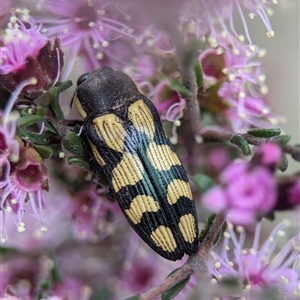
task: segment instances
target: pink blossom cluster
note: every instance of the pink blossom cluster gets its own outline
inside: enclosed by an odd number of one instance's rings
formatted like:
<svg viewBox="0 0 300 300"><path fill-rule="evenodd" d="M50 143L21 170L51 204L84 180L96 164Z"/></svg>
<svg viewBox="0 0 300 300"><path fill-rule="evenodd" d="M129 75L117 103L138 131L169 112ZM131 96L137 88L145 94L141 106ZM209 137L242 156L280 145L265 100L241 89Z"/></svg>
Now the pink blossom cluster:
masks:
<svg viewBox="0 0 300 300"><path fill-rule="evenodd" d="M297 158L300 154L279 136L273 138L252 136L248 140L255 140L252 158L247 160L232 139L197 139L198 135L212 128L217 133L224 133L231 137L259 127L271 131L280 121L280 117L272 112L261 58L266 52L254 43L247 25L246 14L252 19L258 17L264 25L267 37L273 37L274 33L269 20L275 0L152 0L128 0L124 1L108 0L4 0L0 14L2 35L0 39L0 197L1 239L0 252L5 254L0 264L0 299L29 300L35 299L62 300L117 299L146 291L163 280L180 262L172 263L162 259L141 241L126 222L116 201L110 198L107 184L100 184L102 173L98 169L90 174L69 162L79 158L65 147L64 140L67 132L86 142L83 146L85 157L89 154L88 142L82 136L82 121L71 128L73 112L68 113L73 92L59 95L56 107L52 97L68 78L77 79L81 74L106 66L129 74L140 89L154 104L165 126L165 130L189 175L204 173L211 188L201 195L192 183L196 208L204 221L203 206L212 212L220 212L229 223L220 243L210 254L208 270L212 285L205 295L214 299L230 300L218 288L224 278L233 278L239 282L241 290L233 296L251 300L263 297L266 290L273 289L287 299L299 298L299 275L296 270L299 263L299 240L292 236L280 250L277 244L289 222L278 224L264 242L260 241L262 218L274 218L274 212L300 208L300 184L299 173L278 177L278 169L284 170L286 152ZM195 69L202 70L202 79L197 78L197 85L191 96L184 95L184 53L193 53ZM190 130L187 100L191 97L200 108L199 118L203 131L195 133ZM201 285L196 277L192 277L184 291L176 299L194 298ZM20 120L25 116L43 116L43 121L31 122L28 130ZM44 143L32 142L31 135L40 136L50 133L51 139ZM39 151L49 146L53 152L46 160ZM257 224L253 236L245 234L253 223ZM242 22L242 30L237 30L236 17ZM252 248L244 246L252 237ZM89 156L86 165L93 164ZM63 117L57 117L57 110Z"/></svg>

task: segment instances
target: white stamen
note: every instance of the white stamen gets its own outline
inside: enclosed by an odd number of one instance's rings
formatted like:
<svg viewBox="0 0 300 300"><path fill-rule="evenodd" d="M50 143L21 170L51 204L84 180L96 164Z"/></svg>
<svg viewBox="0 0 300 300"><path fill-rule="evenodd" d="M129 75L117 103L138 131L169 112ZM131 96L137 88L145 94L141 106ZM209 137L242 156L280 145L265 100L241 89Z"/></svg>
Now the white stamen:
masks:
<svg viewBox="0 0 300 300"><path fill-rule="evenodd" d="M181 125L181 121L179 120L175 120L174 123L175 126L178 127Z"/></svg>
<svg viewBox="0 0 300 300"><path fill-rule="evenodd" d="M255 53L256 49L255 45L250 45L249 48L253 53L254 51Z"/></svg>
<svg viewBox="0 0 300 300"><path fill-rule="evenodd" d="M268 88L268 87L264 85L265 86L261 86L259 90L261 94L262 93L264 95L268 94L269 89Z"/></svg>
<svg viewBox="0 0 300 300"><path fill-rule="evenodd" d="M243 43L245 40L244 34L243 36L241 33L238 37L239 41Z"/></svg>
<svg viewBox="0 0 300 300"><path fill-rule="evenodd" d="M280 278L283 284L287 285L289 282L288 278L287 278L284 276L280 276Z"/></svg>
<svg viewBox="0 0 300 300"><path fill-rule="evenodd" d="M65 153L63 152L59 152L59 158L64 158L65 157Z"/></svg>
<svg viewBox="0 0 300 300"><path fill-rule="evenodd" d="M40 228L41 233L42 232L47 232L48 231L47 227L43 226Z"/></svg>
<svg viewBox="0 0 300 300"><path fill-rule="evenodd" d="M246 291L250 291L251 289L251 285L246 285L245 288Z"/></svg>
<svg viewBox="0 0 300 300"><path fill-rule="evenodd" d="M109 42L107 41L104 41L103 40L102 45L105 49L109 44Z"/></svg>
<svg viewBox="0 0 300 300"><path fill-rule="evenodd" d="M225 238L230 239L231 237L231 236L228 232L224 232L224 234L223 234Z"/></svg>
<svg viewBox="0 0 300 300"><path fill-rule="evenodd" d="M243 226L238 225L237 227L236 225L236 228L237 232L241 233L245 232L245 230Z"/></svg>
<svg viewBox="0 0 300 300"><path fill-rule="evenodd" d="M201 144L203 141L203 139L201 135L197 135L195 138L196 143Z"/></svg>
<svg viewBox="0 0 300 300"><path fill-rule="evenodd" d="M246 96L245 92L241 91L238 96L241 100L242 99L246 97Z"/></svg>
<svg viewBox="0 0 300 300"><path fill-rule="evenodd" d="M169 138L169 139L171 143L175 145L175 143L176 145L178 141L177 137L173 137L175 136Z"/></svg>
<svg viewBox="0 0 300 300"><path fill-rule="evenodd" d="M258 81L261 82L265 82L266 78L266 75L264 74L260 74L258 77Z"/></svg>
<svg viewBox="0 0 300 300"><path fill-rule="evenodd" d="M249 13L249 17L250 19L254 19L255 15L254 13Z"/></svg>
<svg viewBox="0 0 300 300"><path fill-rule="evenodd" d="M101 52L99 53L97 53L96 57L98 60L102 60L104 58L104 54Z"/></svg>

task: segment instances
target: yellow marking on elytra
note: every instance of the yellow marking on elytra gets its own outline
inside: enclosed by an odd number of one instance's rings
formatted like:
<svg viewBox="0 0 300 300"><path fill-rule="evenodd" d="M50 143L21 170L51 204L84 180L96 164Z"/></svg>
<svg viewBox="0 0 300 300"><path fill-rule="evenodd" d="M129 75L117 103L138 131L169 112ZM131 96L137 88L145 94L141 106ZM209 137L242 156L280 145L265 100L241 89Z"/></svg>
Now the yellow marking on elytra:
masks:
<svg viewBox="0 0 300 300"><path fill-rule="evenodd" d="M100 166L104 166L105 165L105 161L104 160L98 151L95 145L88 139L88 141L90 145L94 156L97 161L100 165Z"/></svg>
<svg viewBox="0 0 300 300"><path fill-rule="evenodd" d="M179 226L180 231L185 241L190 243L194 242L195 238L197 237L195 229L195 219L192 214L187 214L180 217L178 226Z"/></svg>
<svg viewBox="0 0 300 300"><path fill-rule="evenodd" d="M168 203L172 205L176 203L178 199L182 196L184 196L190 199L191 200L193 199L191 189L189 183L179 179L174 179L168 186L167 191L167 195Z"/></svg>
<svg viewBox="0 0 300 300"><path fill-rule="evenodd" d="M87 114L83 108L80 101L79 100L77 96L77 92L74 97L74 101L75 107L81 117L84 119L86 118Z"/></svg>
<svg viewBox="0 0 300 300"><path fill-rule="evenodd" d="M140 223L143 213L148 212L156 212L158 211L160 207L158 202L154 200L154 198L150 196L144 195L137 195L132 201L130 205L130 209L126 209L125 212L130 219L134 224L136 224Z"/></svg>
<svg viewBox="0 0 300 300"><path fill-rule="evenodd" d="M150 236L156 245L157 246L168 252L172 252L176 249L177 245L174 237L171 231L168 227L162 225L160 226L152 232Z"/></svg>
<svg viewBox="0 0 300 300"><path fill-rule="evenodd" d="M93 121L94 126L96 131L100 138L102 138L108 147L114 150L119 152L123 152L124 148L124 142L126 134L125 130L122 124L122 121L116 115L112 114L108 114L95 118Z"/></svg>
<svg viewBox="0 0 300 300"><path fill-rule="evenodd" d="M155 130L155 126L152 114L150 110L144 102L143 100L137 100L137 101L130 105L128 109L128 117L136 128L146 134L151 140L154 138Z"/></svg>
<svg viewBox="0 0 300 300"><path fill-rule="evenodd" d="M140 180L144 177L143 176L144 169L142 164L138 157L129 153L125 152L123 154L122 160L116 165L112 171L112 185L115 192L118 192L121 188L126 186L129 185L134 185Z"/></svg>
<svg viewBox="0 0 300 300"><path fill-rule="evenodd" d="M158 145L154 142L150 142L148 147L147 150L147 157L150 162L153 166L155 168L160 171L165 171L169 170L172 166L177 165L181 165L181 164L178 157L171 149L168 145Z"/></svg>

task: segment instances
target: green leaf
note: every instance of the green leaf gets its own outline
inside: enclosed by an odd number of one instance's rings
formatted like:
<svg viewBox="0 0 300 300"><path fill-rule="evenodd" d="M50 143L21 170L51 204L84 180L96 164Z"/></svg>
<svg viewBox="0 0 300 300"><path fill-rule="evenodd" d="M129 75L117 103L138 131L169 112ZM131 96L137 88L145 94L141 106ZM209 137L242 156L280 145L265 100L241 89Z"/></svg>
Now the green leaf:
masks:
<svg viewBox="0 0 300 300"><path fill-rule="evenodd" d="M245 156L251 155L251 150L247 141L243 137L239 135L235 135L231 140L231 143L239 147L239 148Z"/></svg>
<svg viewBox="0 0 300 300"><path fill-rule="evenodd" d="M192 95L191 91L189 90L177 80L173 78L171 78L169 82L169 88L172 90L176 91L181 95L186 98L189 97L193 96Z"/></svg>
<svg viewBox="0 0 300 300"><path fill-rule="evenodd" d="M254 128L256 129L251 129L247 131L247 133L253 136L258 137L264 138L268 138L276 136L279 136L281 133L281 129L279 128Z"/></svg>
<svg viewBox="0 0 300 300"><path fill-rule="evenodd" d="M287 170L288 166L288 161L286 157L287 156L282 156L282 159L280 164L278 168L279 168L280 171L285 172Z"/></svg>
<svg viewBox="0 0 300 300"><path fill-rule="evenodd" d="M61 85L50 88L49 91L52 97L50 104L51 108L52 109L54 114L59 121L61 121L64 119L64 115L59 103L59 96L60 94L71 86L72 86L72 81L70 80L63 82Z"/></svg>
<svg viewBox="0 0 300 300"><path fill-rule="evenodd" d="M21 116L27 116L32 114L32 108L31 107L27 107L21 110Z"/></svg>
<svg viewBox="0 0 300 300"><path fill-rule="evenodd" d="M6 247L0 246L0 253L1 255L6 254L16 253L18 251L14 248L10 247Z"/></svg>
<svg viewBox="0 0 300 300"><path fill-rule="evenodd" d="M240 287L240 282L237 278L233 277L223 277L220 283L221 284L227 287L234 288Z"/></svg>
<svg viewBox="0 0 300 300"><path fill-rule="evenodd" d="M68 165L75 165L85 169L89 171L91 170L89 163L88 163L81 159L77 157L71 156L73 157L68 157L66 161L67 161Z"/></svg>
<svg viewBox="0 0 300 300"><path fill-rule="evenodd" d="M44 121L45 117L44 116L36 115L28 115L21 117L18 121L18 126L24 128L25 128L36 123Z"/></svg>
<svg viewBox="0 0 300 300"><path fill-rule="evenodd" d="M33 132L26 129L22 129L22 127L19 131L20 135L24 138L28 138L32 143L42 145L49 144L49 140L47 136L43 134L38 134Z"/></svg>
<svg viewBox="0 0 300 300"><path fill-rule="evenodd" d="M278 136L270 138L270 141L278 144L283 147L284 146L290 141L291 137L292 136L286 135L280 135L282 136Z"/></svg>
<svg viewBox="0 0 300 300"><path fill-rule="evenodd" d="M85 151L85 147L83 142L81 138L75 133L71 131L66 134L67 135L63 138L62 143L63 147L72 153L76 155L82 156L84 151Z"/></svg>
<svg viewBox="0 0 300 300"><path fill-rule="evenodd" d="M58 133L54 126L50 123L48 122L46 122L44 123L45 127L46 128L51 132L57 135Z"/></svg>
<svg viewBox="0 0 300 300"><path fill-rule="evenodd" d="M36 151L40 154L43 159L47 159L51 157L53 153L53 149L49 147L41 145L34 145L34 149L36 149Z"/></svg>
<svg viewBox="0 0 300 300"><path fill-rule="evenodd" d="M192 177L192 178L196 185L199 189L201 192L205 192L211 188L211 187L215 185L215 183L210 177L205 174L201 173L197 173L197 174Z"/></svg>
<svg viewBox="0 0 300 300"><path fill-rule="evenodd" d="M44 116L48 115L47 114L47 109L45 107L41 106L37 106L37 115Z"/></svg>
<svg viewBox="0 0 300 300"><path fill-rule="evenodd" d="M291 157L298 162L300 162L300 145L296 144L298 145L295 145L294 151L291 153Z"/></svg>
<svg viewBox="0 0 300 300"><path fill-rule="evenodd" d="M200 233L199 240L200 243L204 240L208 233L211 226L215 219L217 214L216 213L212 213L207 219L205 226L201 231ZM220 238L220 234L218 234L214 242L215 245L219 240Z"/></svg>
<svg viewBox="0 0 300 300"><path fill-rule="evenodd" d="M135 296L131 296L127 298L123 299L124 300L140 300L141 299L140 295L133 295Z"/></svg>
<svg viewBox="0 0 300 300"><path fill-rule="evenodd" d="M277 289L278 288L272 287L265 287L259 295L258 294L257 300L278 300L282 299L282 292ZM293 299L298 299L296 298L295 298Z"/></svg>
<svg viewBox="0 0 300 300"><path fill-rule="evenodd" d="M170 300L176 297L179 293L186 285L190 279L190 276L188 276L188 277L184 279L163 293L162 292L161 299L164 300ZM168 275L168 277L173 273L177 270L174 270L173 272Z"/></svg>
<svg viewBox="0 0 300 300"><path fill-rule="evenodd" d="M201 64L200 64L198 60L197 62L194 69L195 69L196 80L198 88L198 89L202 87L203 83L203 73Z"/></svg>
<svg viewBox="0 0 300 300"><path fill-rule="evenodd" d="M57 97L53 97L52 102L51 100L50 106L54 114L58 121L62 121L64 119L64 115L59 103L58 99L59 99L58 95Z"/></svg>
<svg viewBox="0 0 300 300"><path fill-rule="evenodd" d="M73 85L72 81L71 80L67 80L63 82L58 86L56 87L59 94L63 92Z"/></svg>

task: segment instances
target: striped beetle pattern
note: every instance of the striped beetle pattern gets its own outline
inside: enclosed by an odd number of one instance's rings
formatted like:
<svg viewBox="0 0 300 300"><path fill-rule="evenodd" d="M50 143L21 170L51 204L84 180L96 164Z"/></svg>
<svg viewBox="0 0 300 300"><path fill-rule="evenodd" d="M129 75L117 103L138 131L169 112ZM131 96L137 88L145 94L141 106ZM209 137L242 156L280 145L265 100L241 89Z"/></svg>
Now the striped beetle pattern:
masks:
<svg viewBox="0 0 300 300"><path fill-rule="evenodd" d="M75 105L79 113L84 120L84 133L92 150L94 157L103 170L110 184L110 192L119 205L123 213L132 227L138 234L150 247L164 258L175 261L182 258L185 253L190 255L196 252L198 247L198 234L197 219L191 190L186 173L164 132L158 113L151 101L139 92L134 82L126 74L107 68L102 68L91 73L77 88L74 99Z"/></svg>

